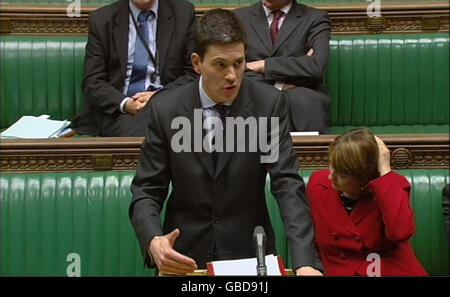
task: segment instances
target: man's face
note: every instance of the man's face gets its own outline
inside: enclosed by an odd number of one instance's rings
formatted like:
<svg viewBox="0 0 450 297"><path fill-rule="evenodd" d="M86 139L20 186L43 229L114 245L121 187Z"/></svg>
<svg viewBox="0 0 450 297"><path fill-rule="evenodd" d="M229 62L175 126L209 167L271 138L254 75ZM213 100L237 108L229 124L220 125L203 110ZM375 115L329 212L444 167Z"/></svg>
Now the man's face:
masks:
<svg viewBox="0 0 450 297"><path fill-rule="evenodd" d="M197 53L192 53L192 64L196 72L202 76L203 83L203 87L206 93L211 99L217 103L231 102L236 98L241 86L245 68L245 50L243 42L235 42L233 43L220 45L216 44L209 45L202 60Z"/></svg>
<svg viewBox="0 0 450 297"><path fill-rule="evenodd" d="M150 10L154 3L154 0L132 0L135 6L142 10Z"/></svg>
<svg viewBox="0 0 450 297"><path fill-rule="evenodd" d="M288 4L292 2L292 0L261 0L263 1L263 5L267 7L268 9L273 10L279 10Z"/></svg>

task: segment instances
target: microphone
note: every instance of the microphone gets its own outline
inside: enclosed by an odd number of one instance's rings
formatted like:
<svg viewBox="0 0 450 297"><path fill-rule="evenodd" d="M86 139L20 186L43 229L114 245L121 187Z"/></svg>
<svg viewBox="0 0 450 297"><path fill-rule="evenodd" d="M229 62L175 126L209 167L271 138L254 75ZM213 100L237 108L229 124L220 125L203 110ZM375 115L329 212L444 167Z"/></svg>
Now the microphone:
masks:
<svg viewBox="0 0 450 297"><path fill-rule="evenodd" d="M266 276L267 274L267 268L265 262L265 253L266 235L263 227L261 226L256 226L254 230L253 237L253 241L255 246L257 262L257 266L256 267L258 276Z"/></svg>

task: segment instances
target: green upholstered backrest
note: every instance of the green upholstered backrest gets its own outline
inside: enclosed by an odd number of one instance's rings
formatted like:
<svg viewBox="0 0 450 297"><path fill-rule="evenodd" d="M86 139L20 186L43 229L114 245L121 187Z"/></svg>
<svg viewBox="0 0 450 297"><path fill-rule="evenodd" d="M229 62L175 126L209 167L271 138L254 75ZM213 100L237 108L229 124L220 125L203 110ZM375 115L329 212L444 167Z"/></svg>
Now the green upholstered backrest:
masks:
<svg viewBox="0 0 450 297"><path fill-rule="evenodd" d="M444 33L431 34L406 34L343 36L333 36L330 45L330 59L328 73L326 79L332 97L331 116L332 131L337 134L356 126L372 126L375 133L448 133L449 113L449 35ZM2 87L0 94L0 128L8 127L23 115L49 114L53 120L71 119L84 105L81 86L86 37L50 36L45 37L15 36L0 36L0 74Z"/></svg>
<svg viewBox="0 0 450 297"><path fill-rule="evenodd" d="M6 174L1 176L1 275L66 275L66 269L70 262L66 262L66 257L71 253L79 253L81 262L81 276L151 275L151 271L144 269L141 254L133 228L128 217L128 210L131 195L130 184L135 172L108 172L106 173L59 173L37 174Z"/></svg>
<svg viewBox="0 0 450 297"><path fill-rule="evenodd" d="M16 37L12 36L0 36L0 76L1 82L0 105L0 128L6 128L16 121L23 115L36 115L47 114L56 120L72 119L77 112L81 110L84 103L81 87L85 51L86 37L79 37L41 36L37 37L23 36Z"/></svg>
<svg viewBox="0 0 450 297"><path fill-rule="evenodd" d="M449 35L445 33L436 34L401 34L334 36L330 43L330 50L329 69L327 77L327 83L330 89L332 100L331 121L333 126L362 125L371 126L394 125L447 125L447 132L450 119L449 112Z"/></svg>
<svg viewBox="0 0 450 297"><path fill-rule="evenodd" d="M2 275L66 275L67 266L71 263L65 260L70 253L79 253L81 260L81 276L150 275L154 272L143 268L142 259L136 237L128 216L128 207L131 199L130 184L135 172L107 172L85 173L68 173L24 174L4 174L0 175L1 219L1 266L0 271ZM448 250L441 206L441 191L444 185L450 181L449 172L444 170L409 170L401 172L413 183L412 204L415 210L416 225L417 231L413 238L412 243L417 255L429 273L436 275L448 275ZM266 189L268 206L277 239L277 249L289 268L291 263L283 226L279 213L278 207L267 185ZM312 171L302 171L306 182Z"/></svg>
<svg viewBox="0 0 450 297"><path fill-rule="evenodd" d="M450 174L448 170L405 170L399 172L407 177L412 185L412 191L411 202L415 210L416 232L411 241L414 250L420 261L430 274L435 275L450 275L450 270L449 265L450 261L449 256L448 235L443 224L442 201L442 190L444 186L450 182Z"/></svg>

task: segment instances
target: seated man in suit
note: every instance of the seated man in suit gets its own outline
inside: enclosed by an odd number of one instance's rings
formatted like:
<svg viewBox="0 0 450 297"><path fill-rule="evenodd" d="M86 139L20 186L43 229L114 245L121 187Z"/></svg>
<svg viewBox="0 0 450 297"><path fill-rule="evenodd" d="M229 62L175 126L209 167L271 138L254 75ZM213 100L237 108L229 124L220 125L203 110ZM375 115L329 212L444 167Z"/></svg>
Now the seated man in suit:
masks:
<svg viewBox="0 0 450 297"><path fill-rule="evenodd" d="M160 272L166 274L186 274L197 268L205 268L208 261L255 257L252 241L254 226L261 225L267 231L266 254L276 253L274 234L265 201L265 184L267 172L271 177L271 190L280 207L291 252L293 265L298 274L320 274L317 268L321 267L312 243L314 233L310 217L303 179L298 175L298 161L287 126L287 106L285 102L285 94L268 85L244 78L246 38L244 28L235 14L227 10L217 9L208 12L198 21L195 34L195 49L192 55L192 65L201 78L183 86L159 92L150 102L149 124L136 174L131 187L133 196L129 211L142 251L148 265L156 264ZM251 147L257 133L249 133L256 125L260 135L272 138L271 147L278 152L272 160L265 154L269 151L261 145L253 150L247 148L237 151L236 147L243 143ZM161 229L160 213L166 198L170 182L172 189L166 209L164 225ZM233 122L234 118L238 122L255 123L239 127ZM270 127L264 126L262 118L271 119Z"/></svg>
<svg viewBox="0 0 450 297"><path fill-rule="evenodd" d="M442 203L443 212L445 225L447 232L449 245L450 243L450 184L448 184L444 186L442 193L443 196ZM450 257L449 260L450 262Z"/></svg>
<svg viewBox="0 0 450 297"><path fill-rule="evenodd" d="M148 115L147 104L155 92L163 87L181 85L196 78L190 63L190 56L193 45L192 37L195 19L194 5L182 0L120 0L92 13L90 17L89 34L86 52L83 86L83 93L86 100L85 108L74 120L76 133L97 136L144 136Z"/></svg>
<svg viewBox="0 0 450 297"><path fill-rule="evenodd" d="M265 82L287 92L290 105L291 125L292 131L318 131L322 133L329 133L329 119L330 97L328 91L323 82L326 73L329 55L330 23L327 12L305 6L292 0L262 0L261 2L245 8L240 8L235 11L243 22L249 37L249 45L246 56L247 60L248 77Z"/></svg>

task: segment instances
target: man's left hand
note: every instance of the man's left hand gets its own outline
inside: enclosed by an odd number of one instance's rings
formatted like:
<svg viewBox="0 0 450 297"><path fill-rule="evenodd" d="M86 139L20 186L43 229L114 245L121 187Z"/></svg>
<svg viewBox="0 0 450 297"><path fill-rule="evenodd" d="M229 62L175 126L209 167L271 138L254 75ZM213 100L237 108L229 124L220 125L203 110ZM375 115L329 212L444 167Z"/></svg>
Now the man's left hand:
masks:
<svg viewBox="0 0 450 297"><path fill-rule="evenodd" d="M312 267L308 266L303 266L305 267L301 267L296 270L296 275L299 276L323 276L323 274L318 270Z"/></svg>
<svg viewBox="0 0 450 297"><path fill-rule="evenodd" d="M246 68L253 71L260 73L264 73L265 65L265 60L257 60L259 61L255 61L246 63Z"/></svg>

